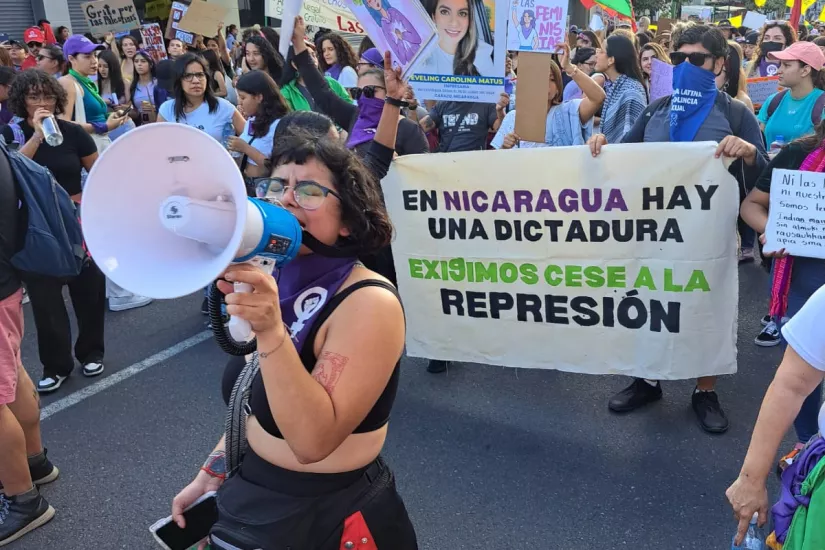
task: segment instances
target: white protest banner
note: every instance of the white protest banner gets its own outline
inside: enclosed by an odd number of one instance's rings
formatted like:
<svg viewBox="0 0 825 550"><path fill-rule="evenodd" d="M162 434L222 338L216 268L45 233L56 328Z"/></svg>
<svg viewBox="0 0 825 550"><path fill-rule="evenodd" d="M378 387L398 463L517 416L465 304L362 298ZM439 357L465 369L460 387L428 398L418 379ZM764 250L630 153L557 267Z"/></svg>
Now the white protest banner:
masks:
<svg viewBox="0 0 825 550"><path fill-rule="evenodd" d="M100 0L81 4L81 8L91 33L95 36L102 36L110 32L115 33L138 29L141 23L132 0Z"/></svg>
<svg viewBox="0 0 825 550"><path fill-rule="evenodd" d="M407 320L407 353L412 356L515 367L548 368L591 374L623 374L653 379L683 379L736 372L738 281L735 224L739 203L738 186L721 161L715 158L716 143L654 143L607 146L595 161L587 147L564 147L409 156L396 159L382 185L396 234L392 249ZM628 170L627 166L644 166L644 170Z"/></svg>
<svg viewBox="0 0 825 550"><path fill-rule="evenodd" d="M348 33L365 34L364 30L353 14L341 0L304 0L300 13L306 24ZM284 0L268 0L265 6L265 16L280 19L285 23L284 10Z"/></svg>
<svg viewBox="0 0 825 550"><path fill-rule="evenodd" d="M507 50L532 51L550 53L554 53L558 45L566 42L567 0L514 0L509 9Z"/></svg>
<svg viewBox="0 0 825 550"><path fill-rule="evenodd" d="M790 255L795 256L825 259L825 173L820 173L794 170L774 169L772 174L768 223L766 229L766 243L763 249L766 252L776 252L783 249Z"/></svg>

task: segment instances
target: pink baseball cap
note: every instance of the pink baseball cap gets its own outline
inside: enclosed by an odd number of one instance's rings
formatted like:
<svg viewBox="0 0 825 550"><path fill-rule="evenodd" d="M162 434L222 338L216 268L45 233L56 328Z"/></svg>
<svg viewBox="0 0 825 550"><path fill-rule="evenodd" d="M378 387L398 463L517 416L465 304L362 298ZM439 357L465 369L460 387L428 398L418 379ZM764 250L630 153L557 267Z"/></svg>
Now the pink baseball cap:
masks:
<svg viewBox="0 0 825 550"><path fill-rule="evenodd" d="M782 51L769 53L768 58L772 60L787 61L799 61L810 66L815 70L822 70L825 65L825 55L818 46L811 42L804 41L800 41L794 43Z"/></svg>

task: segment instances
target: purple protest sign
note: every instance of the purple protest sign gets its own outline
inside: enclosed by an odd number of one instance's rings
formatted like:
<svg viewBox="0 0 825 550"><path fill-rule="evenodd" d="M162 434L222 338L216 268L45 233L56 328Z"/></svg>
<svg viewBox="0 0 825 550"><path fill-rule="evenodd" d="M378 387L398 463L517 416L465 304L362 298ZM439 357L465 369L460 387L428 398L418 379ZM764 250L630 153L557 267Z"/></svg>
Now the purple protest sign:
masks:
<svg viewBox="0 0 825 550"><path fill-rule="evenodd" d="M653 57L651 67L650 88L649 93L651 102L661 97L672 95L673 89L673 66Z"/></svg>

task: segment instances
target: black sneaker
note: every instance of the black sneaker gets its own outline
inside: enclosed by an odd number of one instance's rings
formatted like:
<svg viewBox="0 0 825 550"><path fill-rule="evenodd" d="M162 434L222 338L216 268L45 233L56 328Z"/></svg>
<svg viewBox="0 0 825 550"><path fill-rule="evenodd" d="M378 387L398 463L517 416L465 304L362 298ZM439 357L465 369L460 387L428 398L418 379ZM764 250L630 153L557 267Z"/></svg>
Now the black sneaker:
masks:
<svg viewBox="0 0 825 550"><path fill-rule="evenodd" d="M28 458L28 465L31 478L34 484L38 486L47 484L56 480L59 475L59 470L47 459L47 449L46 448L39 454ZM3 490L3 486L0 482L0 494Z"/></svg>
<svg viewBox="0 0 825 550"><path fill-rule="evenodd" d="M59 375L49 376L45 376L37 384L37 388L38 393L50 393L59 389L63 382L69 377Z"/></svg>
<svg viewBox="0 0 825 550"><path fill-rule="evenodd" d="M434 374L441 373L445 372L447 370L448 362L440 360L430 360L428 364L427 371Z"/></svg>
<svg viewBox="0 0 825 550"><path fill-rule="evenodd" d="M692 407L701 427L708 433L723 433L727 431L729 426L729 421L719 402L718 396L715 391L694 391L692 398Z"/></svg>
<svg viewBox="0 0 825 550"><path fill-rule="evenodd" d="M757 346L764 347L773 347L779 345L781 342L781 334L775 322L772 319L762 330L755 339L754 342Z"/></svg>
<svg viewBox="0 0 825 550"><path fill-rule="evenodd" d="M628 387L614 395L609 401L608 406L611 411L619 413L634 411L639 408L654 402L662 398L662 390L659 382L654 386L644 380L636 377Z"/></svg>
<svg viewBox="0 0 825 550"><path fill-rule="evenodd" d="M764 327L768 326L772 321L772 316L770 314L763 316L760 321L761 326Z"/></svg>
<svg viewBox="0 0 825 550"><path fill-rule="evenodd" d="M15 541L51 520L55 514L54 508L39 494L35 497L25 502L20 502L19 497L6 497L0 493L0 548Z"/></svg>
<svg viewBox="0 0 825 550"><path fill-rule="evenodd" d="M53 482L59 477L59 469L53 465L47 457L47 450L45 447L42 453L28 458L28 464L30 473L34 484L39 486Z"/></svg>

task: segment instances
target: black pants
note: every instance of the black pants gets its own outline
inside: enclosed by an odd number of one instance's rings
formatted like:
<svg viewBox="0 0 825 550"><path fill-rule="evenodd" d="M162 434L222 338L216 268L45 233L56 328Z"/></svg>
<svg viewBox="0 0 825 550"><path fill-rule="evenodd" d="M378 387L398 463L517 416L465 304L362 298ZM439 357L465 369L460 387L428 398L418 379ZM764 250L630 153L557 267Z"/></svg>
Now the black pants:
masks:
<svg viewBox="0 0 825 550"><path fill-rule="evenodd" d="M63 287L68 285L71 299L77 320L79 333L74 348L74 355L81 364L102 361L104 354L104 321L106 302L105 276L93 262L89 261L83 268L78 276L68 280L35 276L26 277L25 280L32 307L37 334L39 357L44 367L44 377L57 375L68 376L72 372L75 363L72 354L72 343L71 326L62 292Z"/></svg>
<svg viewBox="0 0 825 550"><path fill-rule="evenodd" d="M369 536L378 550L418 550L416 535L402 500L396 490L394 476L380 457L363 469L337 474L323 474L303 473L282 469L267 462L248 449L242 461L239 472L222 484L217 496L218 520L211 530L212 547L216 549L269 550L339 550L348 542L358 542Z"/></svg>

